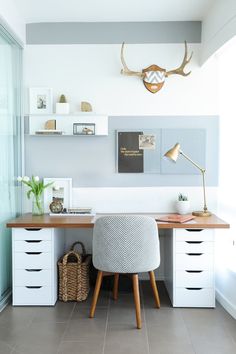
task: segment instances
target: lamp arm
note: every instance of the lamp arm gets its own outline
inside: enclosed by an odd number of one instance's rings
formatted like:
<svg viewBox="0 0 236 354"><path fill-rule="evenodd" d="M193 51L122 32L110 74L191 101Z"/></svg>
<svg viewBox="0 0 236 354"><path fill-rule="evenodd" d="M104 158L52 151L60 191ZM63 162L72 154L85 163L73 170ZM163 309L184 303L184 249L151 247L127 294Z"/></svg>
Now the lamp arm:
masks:
<svg viewBox="0 0 236 354"><path fill-rule="evenodd" d="M199 169L202 175L203 183L203 188L204 204L204 212L207 212L208 211L206 203L206 199L205 184L205 170L206 172L205 168L203 168L201 167L185 154L180 150L179 154L180 153L182 155L189 161L198 169Z"/></svg>
<svg viewBox="0 0 236 354"><path fill-rule="evenodd" d="M205 168L200 167L197 163L196 163L189 157L180 150L179 153L182 155L189 161L197 168L203 173L205 173Z"/></svg>

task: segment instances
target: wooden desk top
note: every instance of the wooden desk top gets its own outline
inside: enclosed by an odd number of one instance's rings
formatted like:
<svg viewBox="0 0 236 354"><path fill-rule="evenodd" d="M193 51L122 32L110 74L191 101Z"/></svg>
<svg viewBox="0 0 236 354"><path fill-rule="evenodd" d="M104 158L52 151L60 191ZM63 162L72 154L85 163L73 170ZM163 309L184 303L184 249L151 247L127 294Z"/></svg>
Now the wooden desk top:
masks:
<svg viewBox="0 0 236 354"><path fill-rule="evenodd" d="M6 227L13 228L93 228L95 220L99 217L105 215L113 215L111 214L98 214L94 217L95 216L50 216L47 214L40 216L34 216L30 213L28 214L24 214L21 216L8 222ZM171 229L175 228L194 229L208 228L215 229L229 228L230 225L216 216L217 215L213 215L209 217L196 217L193 223L189 222L185 223L170 223L158 222L159 229ZM157 219L157 218L161 216L169 214L167 213L127 213L130 214L145 215L153 217Z"/></svg>

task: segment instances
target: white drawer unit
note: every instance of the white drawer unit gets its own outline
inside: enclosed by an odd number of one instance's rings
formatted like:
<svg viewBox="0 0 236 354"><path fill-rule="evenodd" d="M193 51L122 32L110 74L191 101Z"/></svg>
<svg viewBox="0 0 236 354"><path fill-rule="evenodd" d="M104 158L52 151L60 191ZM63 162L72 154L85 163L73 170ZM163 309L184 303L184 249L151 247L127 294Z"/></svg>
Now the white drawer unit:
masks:
<svg viewBox="0 0 236 354"><path fill-rule="evenodd" d="M213 242L205 241L179 241L181 242L176 242L176 253L205 253L203 254L209 253L213 253L214 248L213 247Z"/></svg>
<svg viewBox="0 0 236 354"><path fill-rule="evenodd" d="M187 288L176 288L175 291L175 305L173 306L182 307L214 307L215 305L215 299L214 288L209 288L193 287L195 288L189 287L190 288L186 287Z"/></svg>
<svg viewBox="0 0 236 354"><path fill-rule="evenodd" d="M57 262L58 260L64 252L64 233L63 229L45 228L13 228L12 233L12 265L13 271L13 306L24 306L31 305L40 306L44 305L47 306L54 305L57 300L58 285L57 282Z"/></svg>
<svg viewBox="0 0 236 354"><path fill-rule="evenodd" d="M51 241L39 240L21 240L19 241L15 241L15 252L38 252L51 253Z"/></svg>
<svg viewBox="0 0 236 354"><path fill-rule="evenodd" d="M13 303L13 305L17 305L26 306L30 305L41 306L46 305L44 306L53 305L56 303L49 303L49 298L50 300L53 296L52 292L53 290L51 286L33 286L27 285L29 286L16 286L14 290L14 296L17 302L18 303Z"/></svg>
<svg viewBox="0 0 236 354"><path fill-rule="evenodd" d="M187 287L194 288L198 287L205 288L212 288L214 285L214 276L213 271L203 270L179 270L181 271L176 271L176 287L180 287L182 288Z"/></svg>
<svg viewBox="0 0 236 354"><path fill-rule="evenodd" d="M175 270L212 270L213 268L213 254L195 253L176 253L175 264Z"/></svg>
<svg viewBox="0 0 236 354"><path fill-rule="evenodd" d="M174 307L215 307L214 265L214 229L174 229L172 234L166 242L168 249L166 249L165 258L168 251L171 253L172 259L172 263L166 262L165 267L169 271L165 274L166 282L166 286L171 300Z"/></svg>
<svg viewBox="0 0 236 354"><path fill-rule="evenodd" d="M55 231L55 229L50 228L44 229L46 228L16 228L18 229L13 229L14 239L18 241L23 240L33 240L31 241L38 240L52 240L52 236Z"/></svg>
<svg viewBox="0 0 236 354"><path fill-rule="evenodd" d="M43 269L37 268L32 269L26 268L28 269L15 269L15 286L50 286L51 280L51 270L47 269Z"/></svg>
<svg viewBox="0 0 236 354"><path fill-rule="evenodd" d="M214 241L214 230L210 229L174 229L174 233L175 235L176 241Z"/></svg>
<svg viewBox="0 0 236 354"><path fill-rule="evenodd" d="M14 259L14 268L17 269L33 269L37 268L46 269L50 269L52 268L52 264L51 253L35 252L15 252Z"/></svg>

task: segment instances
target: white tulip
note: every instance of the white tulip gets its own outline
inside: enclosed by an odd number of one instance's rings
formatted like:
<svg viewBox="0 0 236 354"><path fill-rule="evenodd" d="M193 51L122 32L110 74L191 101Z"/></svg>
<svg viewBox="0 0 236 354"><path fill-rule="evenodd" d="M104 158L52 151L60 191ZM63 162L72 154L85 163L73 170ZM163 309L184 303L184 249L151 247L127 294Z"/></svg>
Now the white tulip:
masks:
<svg viewBox="0 0 236 354"><path fill-rule="evenodd" d="M31 179L27 176L24 176L22 180L22 181L27 182L31 181L29 180Z"/></svg>
<svg viewBox="0 0 236 354"><path fill-rule="evenodd" d="M34 179L36 182L40 182L38 181L40 180L38 176L35 176Z"/></svg>
<svg viewBox="0 0 236 354"><path fill-rule="evenodd" d="M17 179L18 182L22 182L22 177L20 176L18 176Z"/></svg>

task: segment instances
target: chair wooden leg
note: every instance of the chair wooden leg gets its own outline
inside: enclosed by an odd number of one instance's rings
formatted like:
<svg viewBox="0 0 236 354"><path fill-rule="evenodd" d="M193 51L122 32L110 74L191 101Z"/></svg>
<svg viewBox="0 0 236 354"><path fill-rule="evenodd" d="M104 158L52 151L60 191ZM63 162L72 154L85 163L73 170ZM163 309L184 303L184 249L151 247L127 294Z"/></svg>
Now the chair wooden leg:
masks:
<svg viewBox="0 0 236 354"><path fill-rule="evenodd" d="M139 285L138 274L133 274L132 277L133 287L134 299L135 303L136 315L137 328L140 329L141 329L142 325L141 320L141 315L140 300L139 289Z"/></svg>
<svg viewBox="0 0 236 354"><path fill-rule="evenodd" d="M150 281L154 296L155 302L157 308L160 308L160 302L158 290L156 284L154 271L150 271L149 274Z"/></svg>
<svg viewBox="0 0 236 354"><path fill-rule="evenodd" d="M101 286L103 276L103 272L102 271L98 271L96 282L96 283L93 296L92 302L90 310L90 318L93 318L95 313L96 307L97 302Z"/></svg>
<svg viewBox="0 0 236 354"><path fill-rule="evenodd" d="M118 298L118 291L119 277L119 273L115 273L114 275L114 279L113 294L113 299L116 301Z"/></svg>

